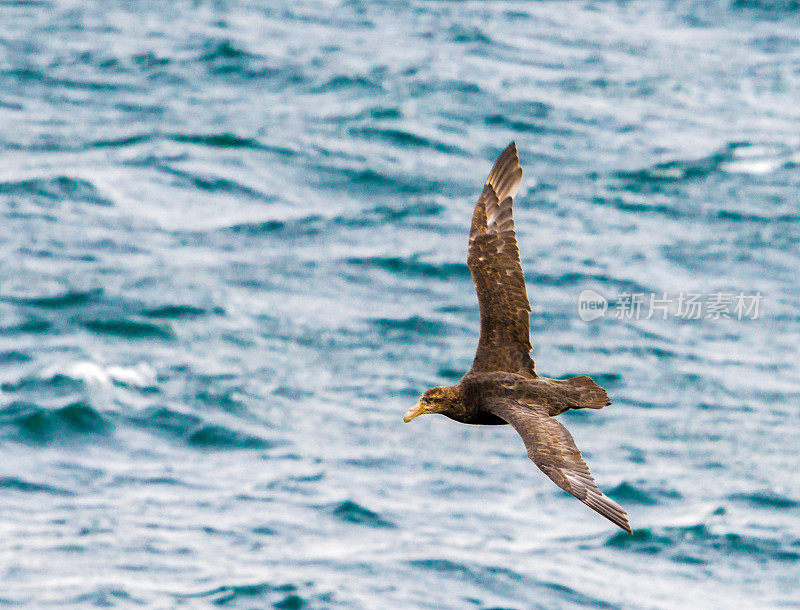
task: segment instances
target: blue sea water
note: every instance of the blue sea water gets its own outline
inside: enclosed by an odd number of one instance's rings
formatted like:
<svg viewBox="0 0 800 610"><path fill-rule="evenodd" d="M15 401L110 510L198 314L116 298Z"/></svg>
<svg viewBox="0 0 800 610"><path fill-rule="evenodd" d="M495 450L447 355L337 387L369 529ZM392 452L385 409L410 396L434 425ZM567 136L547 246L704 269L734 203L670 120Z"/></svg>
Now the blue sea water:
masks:
<svg viewBox="0 0 800 610"><path fill-rule="evenodd" d="M800 502L798 402L800 395L800 8L791 0L478 2L362 1L75 2L2 0L0 15L0 605L291 608L754 608L800 606ZM478 310L464 252L471 209L494 157L514 139L526 173L514 212L532 307L531 330L537 369L550 377L589 373L610 392L611 407L563 415L602 489L627 508L635 532L628 536L553 485L533 467L512 428L462 426L439 416L402 423L402 414L428 386L455 382L470 365L477 338ZM691 293L762 295L757 319L615 315L625 296ZM590 323L580 320L577 303L583 289L609 298L608 314Z"/></svg>

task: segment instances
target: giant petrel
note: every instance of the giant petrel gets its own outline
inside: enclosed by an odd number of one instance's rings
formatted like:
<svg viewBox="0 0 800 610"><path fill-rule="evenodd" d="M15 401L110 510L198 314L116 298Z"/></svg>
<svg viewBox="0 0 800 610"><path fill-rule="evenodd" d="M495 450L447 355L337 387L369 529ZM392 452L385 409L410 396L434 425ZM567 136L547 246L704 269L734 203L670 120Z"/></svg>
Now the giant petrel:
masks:
<svg viewBox="0 0 800 610"><path fill-rule="evenodd" d="M568 430L553 417L571 409L601 409L610 403L606 391L585 375L561 380L537 376L530 354L529 320L530 308L512 219L512 202L520 184L522 173L515 143L512 142L498 158L488 177L474 210L471 224L467 262L476 287L480 314L480 331L477 351L472 367L457 384L451 387L435 387L426 391L404 417L406 424L419 415L439 413L461 423L493 425L510 423L523 439L530 459L557 485L630 534L631 529L624 509L600 491Z"/></svg>

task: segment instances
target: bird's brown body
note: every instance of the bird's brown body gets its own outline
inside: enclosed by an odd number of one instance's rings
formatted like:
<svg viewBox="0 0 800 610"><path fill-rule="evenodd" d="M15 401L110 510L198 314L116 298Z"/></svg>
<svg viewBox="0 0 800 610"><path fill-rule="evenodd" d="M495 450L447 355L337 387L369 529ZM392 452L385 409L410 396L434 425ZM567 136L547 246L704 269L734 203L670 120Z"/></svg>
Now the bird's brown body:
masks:
<svg viewBox="0 0 800 610"><path fill-rule="evenodd" d="M561 380L538 376L530 356L529 315L531 311L520 261L512 214L513 197L519 186L522 174L515 145L513 141L500 156L491 171L473 212L467 260L478 295L481 325L477 351L472 368L455 386L433 388L425 392L403 419L407 422L422 414L438 413L465 424L488 425L511 424L524 440L530 458L556 484L626 531L631 532L625 511L599 490L569 432L553 417L569 409L600 409L609 404L607 393L586 375Z"/></svg>
<svg viewBox="0 0 800 610"><path fill-rule="evenodd" d="M609 403L606 392L585 376L562 380L541 377L531 378L515 373L491 372L493 373L470 373L464 376L458 384L449 388L447 408L439 413L461 423L479 425L506 425L506 421L491 412L490 405L499 399L512 399L524 405L529 405L533 408L545 407L549 416L557 415L571 408L601 408Z"/></svg>

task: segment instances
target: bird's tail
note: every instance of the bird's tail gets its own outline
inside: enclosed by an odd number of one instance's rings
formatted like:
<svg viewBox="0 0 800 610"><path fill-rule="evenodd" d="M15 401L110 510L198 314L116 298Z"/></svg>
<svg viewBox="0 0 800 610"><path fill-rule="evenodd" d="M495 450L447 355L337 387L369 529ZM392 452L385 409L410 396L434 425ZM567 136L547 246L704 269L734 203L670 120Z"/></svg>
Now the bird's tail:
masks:
<svg viewBox="0 0 800 610"><path fill-rule="evenodd" d="M553 415L564 412L569 409L580 409L584 408L601 409L605 406L611 404L606 391L586 375L583 375L562 380L551 380L556 385L561 396L561 404L552 406L551 410L557 411Z"/></svg>

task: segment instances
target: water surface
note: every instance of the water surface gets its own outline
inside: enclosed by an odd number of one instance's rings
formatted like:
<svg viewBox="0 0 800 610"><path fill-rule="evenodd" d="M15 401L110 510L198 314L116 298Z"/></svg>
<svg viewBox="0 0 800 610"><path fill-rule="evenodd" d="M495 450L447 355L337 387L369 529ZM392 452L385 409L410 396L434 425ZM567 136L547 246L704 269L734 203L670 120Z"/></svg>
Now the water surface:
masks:
<svg viewBox="0 0 800 610"><path fill-rule="evenodd" d="M42 606L521 608L771 607L796 605L800 537L798 308L800 254L799 17L795 2L271 2L86 3L45 1L0 3L0 581L0 604ZM433 416L404 425L401 414L431 385L455 382L469 366L477 339L477 305L465 259L467 227L474 201L494 157L513 138L526 172L514 214L533 311L532 339L538 370L549 377L588 373L608 389L614 404L603 411L563 415L602 488L627 508L635 534L627 536L555 487L533 467L513 429L467 427ZM617 319L610 314L620 293L677 294L683 291L762 294L759 319ZM587 324L576 315L578 294L593 289L613 301L608 316Z"/></svg>

